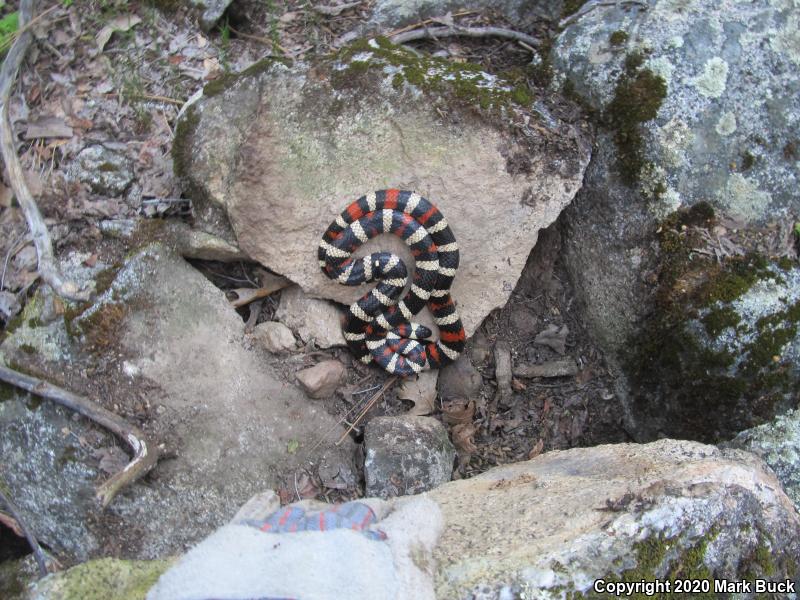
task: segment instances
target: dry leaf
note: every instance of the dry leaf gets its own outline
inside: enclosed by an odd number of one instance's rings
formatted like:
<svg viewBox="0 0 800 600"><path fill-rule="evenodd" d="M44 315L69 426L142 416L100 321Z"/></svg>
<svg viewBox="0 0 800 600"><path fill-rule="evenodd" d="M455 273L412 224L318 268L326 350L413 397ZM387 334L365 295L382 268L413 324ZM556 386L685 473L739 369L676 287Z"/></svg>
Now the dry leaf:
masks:
<svg viewBox="0 0 800 600"><path fill-rule="evenodd" d="M296 491L302 499L315 498L320 492L320 490L315 483L310 475L306 472L301 472L296 478Z"/></svg>
<svg viewBox="0 0 800 600"><path fill-rule="evenodd" d="M464 399L452 399L442 402L442 415L445 423L451 425L455 425L471 423L475 413L475 402Z"/></svg>
<svg viewBox="0 0 800 600"><path fill-rule="evenodd" d="M98 50L102 52L112 36L114 32L126 32L136 25L141 22L141 18L136 15L122 15L110 20L97 34L96 39Z"/></svg>
<svg viewBox="0 0 800 600"><path fill-rule="evenodd" d="M400 385L397 392L398 398L414 402L414 407L407 414L418 416L430 415L434 410L434 406L436 395L436 385L438 377L438 371L431 370L421 372L416 379L404 379Z"/></svg>
<svg viewBox="0 0 800 600"><path fill-rule="evenodd" d="M452 432L453 443L458 453L462 456L474 454L478 449L474 443L473 438L477 430L475 426L471 423L463 423L453 427Z"/></svg>

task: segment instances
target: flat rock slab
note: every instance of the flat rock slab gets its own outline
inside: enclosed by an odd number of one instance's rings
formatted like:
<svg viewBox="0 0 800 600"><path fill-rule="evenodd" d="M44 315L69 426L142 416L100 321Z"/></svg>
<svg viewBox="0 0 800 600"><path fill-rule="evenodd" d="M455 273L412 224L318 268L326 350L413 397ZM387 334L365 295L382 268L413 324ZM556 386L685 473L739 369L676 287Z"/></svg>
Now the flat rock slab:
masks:
<svg viewBox="0 0 800 600"><path fill-rule="evenodd" d="M441 506L446 526L433 555L437 562L436 597L442 600L470 598L494 599L524 597L550 599L591 595L594 580L641 582L657 579L698 578L739 580L760 577L777 582L796 576L796 559L800 550L800 516L775 477L757 457L742 451L726 451L689 441L663 440L645 445L623 444L545 453L533 460L495 468L471 479L448 483L427 494Z"/></svg>
<svg viewBox="0 0 800 600"><path fill-rule="evenodd" d="M242 76L208 86L203 97L187 109L178 128L173 154L177 171L194 199L200 226L217 232L228 222L239 247L257 261L299 284L309 294L349 304L366 291L333 283L320 272L316 254L324 230L349 203L368 192L389 187L416 190L436 204L448 220L461 249L461 264L452 290L469 335L491 310L506 303L541 229L553 222L579 189L589 156L589 144L583 128L560 118L557 104L468 66L419 57L384 40L359 42L328 61L289 68L279 63L261 63ZM366 244L361 250L392 249L414 265L400 238L383 236Z"/></svg>
<svg viewBox="0 0 800 600"><path fill-rule="evenodd" d="M308 450L327 435L337 438L336 421L292 384L282 380L269 364L269 354L244 336L244 324L223 293L173 251L156 242L130 256L95 303L77 315L68 313L66 320L71 342L106 344L103 356L118 372L105 383L110 398L127 397L132 389L150 404L147 426L166 444L167 456L157 464L146 483L138 482L123 490L108 507L102 527L92 527L98 518L84 498L91 498L95 484L105 476L97 471L97 463L79 443L83 437L94 447L115 446L105 431L95 443L81 420L65 426L63 417L41 424L44 403L36 414L4 402L0 416L0 431L37 431L42 450L28 453L22 441L15 449L0 445L5 457L25 453L31 466L20 460L9 466L14 494L46 544L71 557L88 558L103 548L124 546L126 556L138 558L166 557L192 544L229 519L237 507L258 491L278 487L298 470L322 463L342 480L353 481L352 443L348 440L342 449L325 443L309 455ZM27 344L36 349L67 337L50 335L39 342L33 335L38 329L19 328ZM49 478L45 476L61 463L63 472ZM69 370L68 359L49 361ZM60 354L41 351L43 357ZM70 438L61 439L65 427ZM35 511L34 499L42 510ZM14 336L6 341L13 347Z"/></svg>

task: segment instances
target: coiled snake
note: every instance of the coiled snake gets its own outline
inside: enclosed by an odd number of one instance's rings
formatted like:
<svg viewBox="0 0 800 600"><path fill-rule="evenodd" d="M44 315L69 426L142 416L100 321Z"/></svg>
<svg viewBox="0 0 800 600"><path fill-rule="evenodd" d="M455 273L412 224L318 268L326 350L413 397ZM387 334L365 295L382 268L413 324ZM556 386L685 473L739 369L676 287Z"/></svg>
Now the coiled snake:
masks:
<svg viewBox="0 0 800 600"><path fill-rule="evenodd" d="M373 361L390 373L402 376L413 375L427 368L439 368L455 360L464 349L465 332L450 293L450 288L459 264L459 250L453 234L445 218L433 204L415 192L389 189L368 194L351 203L325 231L318 252L319 264L326 276L343 284L353 286L377 280L377 285L349 307L344 328L345 339L357 358L367 364ZM351 254L362 244L381 233L392 233L402 238L409 247L416 262L416 269L408 294L398 301L407 283L408 271L402 260L391 252L376 252L356 260ZM432 335L431 330L410 320L427 304L440 331L439 341L428 340Z"/></svg>

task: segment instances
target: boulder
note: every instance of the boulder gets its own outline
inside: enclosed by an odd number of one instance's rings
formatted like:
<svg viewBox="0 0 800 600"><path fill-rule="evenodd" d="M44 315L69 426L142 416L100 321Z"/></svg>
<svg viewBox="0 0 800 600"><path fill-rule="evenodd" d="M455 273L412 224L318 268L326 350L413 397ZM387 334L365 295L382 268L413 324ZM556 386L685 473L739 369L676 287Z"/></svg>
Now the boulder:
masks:
<svg viewBox="0 0 800 600"><path fill-rule="evenodd" d="M800 138L800 75L796 43L797 13L784 3L761 0L749 3L703 0L679 7L671 0L654 0L638 4L598 5L564 28L554 43L550 57L555 76L553 82L585 104L602 123L581 192L564 213L564 259L591 333L606 351L612 367L633 379L618 378L617 394L622 398L628 432L637 439L653 439L659 435L657 428L648 427L648 415L656 414L664 398L640 389L637 370L627 365L629 350L637 351L652 338L652 319L660 320L666 313L659 279L672 267L664 265L663 222L677 210L705 206L734 221L731 229L755 228L800 212L800 202L795 192L800 170L796 141ZM698 437L696 432L676 426L662 433L675 437ZM667 308L689 315L693 309L672 304ZM723 414L728 409L705 407L703 414ZM747 421L725 426L740 430L754 424ZM667 360L657 356L647 359L662 365ZM716 441L713 430L699 437ZM752 329L757 323L744 321Z"/></svg>
<svg viewBox="0 0 800 600"><path fill-rule="evenodd" d="M240 248L258 262L298 283L307 294L349 304L365 292L330 281L321 272L315 255L323 231L350 202L371 191L389 187L416 189L436 204L448 220L461 248L461 263L452 291L469 335L492 309L506 304L540 230L555 219L580 186L589 156L587 130L555 99L478 70L476 66L423 57L380 39L356 42L328 60L288 67L276 62L261 62L240 76L206 85L203 97L187 108L178 126L173 152L176 170L193 199L200 226L213 231L228 225ZM370 241L361 250L392 249L413 264L401 239L392 237Z"/></svg>
<svg viewBox="0 0 800 600"><path fill-rule="evenodd" d="M211 31L230 5L233 0L189 0L189 4L197 15L201 29L205 32Z"/></svg>
<svg viewBox="0 0 800 600"><path fill-rule="evenodd" d="M395 417L377 417L368 422L365 432L365 458L364 467L366 483L366 494L383 498L416 494L432 489L451 480L455 450L443 425L437 420L431 417L406 415Z"/></svg>
<svg viewBox="0 0 800 600"><path fill-rule="evenodd" d="M721 445L727 447L740 448L751 452L759 456L772 468L787 494L794 502L800 512L800 410L795 410L777 417L772 421L742 432L729 442Z"/></svg>
<svg viewBox="0 0 800 600"><path fill-rule="evenodd" d="M461 10L484 11L491 10L499 13L519 27L527 25L539 18L557 19L561 13L564 5L563 0L469 0L465 1L441 0L379 0L374 4L372 14L367 24L370 30L390 30L418 22L423 19L434 17L443 17L449 12L457 12Z"/></svg>
<svg viewBox="0 0 800 600"><path fill-rule="evenodd" d="M103 403L130 418L143 418L150 433L165 441L172 458L159 462L145 483L136 483L122 491L108 508L103 528L96 527L96 511L90 506L94 485L107 475L99 471L95 452L117 445L108 433L66 415L55 421L47 415L61 412L38 400L3 421L5 430L51 432L36 441L42 448L25 453L27 458L8 465L3 474L14 498L43 543L71 559L96 556L102 549L124 547L128 557L153 558L169 555L200 539L231 517L231 507L243 502L258 490L276 486L280 478L291 479L296 469L310 467L304 452L336 426L335 419L281 377L259 352L246 347L243 322L221 291L173 251L156 242L130 255L121 269L104 272L96 302L68 307L64 318L44 327L32 316L2 344L1 350L17 362L38 359L44 369L68 379L70 387L87 385L79 369L90 369L103 384ZM311 465L319 465L322 458L346 471L353 458L353 446L349 439L341 450L326 443L312 453ZM27 447L20 442L2 450L10 456Z"/></svg>
<svg viewBox="0 0 800 600"><path fill-rule="evenodd" d="M545 453L530 461L498 467L472 478L446 484L428 493L442 509L446 526L433 555L436 560L436 597L442 600L469 598L496 599L520 597L537 598L606 597L592 589L595 581L634 583L659 579L699 579L713 591L714 579L797 581L797 557L800 550L800 517L773 474L752 454L685 441L663 440L645 445L620 444Z"/></svg>
<svg viewBox="0 0 800 600"><path fill-rule="evenodd" d="M720 2L701 0L679 9L671 0L652 0L645 5L600 5L572 23L559 36L550 55L557 78L568 82L573 92L597 111L603 111L612 132L611 146L617 151L597 157L653 205L650 209L656 212L705 201L746 222L766 222L780 212L800 207L795 191L798 172L797 138L800 133L800 55L795 44L798 16L787 4L762 0L745 4L730 0ZM599 190L594 181L582 191L589 197Z"/></svg>

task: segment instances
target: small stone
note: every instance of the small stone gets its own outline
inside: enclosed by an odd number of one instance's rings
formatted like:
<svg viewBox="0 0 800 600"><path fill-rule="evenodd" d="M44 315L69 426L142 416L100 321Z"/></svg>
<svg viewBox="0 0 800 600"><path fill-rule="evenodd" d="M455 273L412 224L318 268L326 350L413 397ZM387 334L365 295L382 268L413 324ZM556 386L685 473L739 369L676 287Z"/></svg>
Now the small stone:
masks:
<svg viewBox="0 0 800 600"><path fill-rule="evenodd" d="M190 3L199 14L199 22L202 30L207 33L212 30L230 4L232 0L190 0Z"/></svg>
<svg viewBox="0 0 800 600"><path fill-rule="evenodd" d="M475 368L467 356L461 355L455 362L441 369L439 379L439 392L442 400L446 400L454 398L461 398L474 399L479 396L482 385L482 378L479 372Z"/></svg>
<svg viewBox="0 0 800 600"><path fill-rule="evenodd" d="M282 291L280 303L275 318L284 323L298 334L303 341L308 343L313 341L319 348L327 348L347 345L343 336L341 320L342 314L338 308L328 301L307 297L299 286L293 286Z"/></svg>
<svg viewBox="0 0 800 600"><path fill-rule="evenodd" d="M272 353L277 353L291 351L296 348L296 341L294 336L290 329L282 323L276 322L265 322L256 326L253 332L254 337L261 343L266 350Z"/></svg>
<svg viewBox="0 0 800 600"><path fill-rule="evenodd" d="M395 417L378 417L368 423L365 433L366 458L364 464L367 496L389 497L423 493L451 480L455 450L443 425L432 417L406 415Z"/></svg>
<svg viewBox="0 0 800 600"><path fill-rule="evenodd" d="M122 195L134 180L134 175L131 161L122 153L99 144L86 147L78 154L75 160L69 167L69 178L88 184L94 193L113 197Z"/></svg>
<svg viewBox="0 0 800 600"><path fill-rule="evenodd" d="M304 369L300 371L296 374L297 379L303 389L309 397L317 399L331 397L335 393L343 379L345 374L345 368L343 364L337 360L326 360L310 368Z"/></svg>

